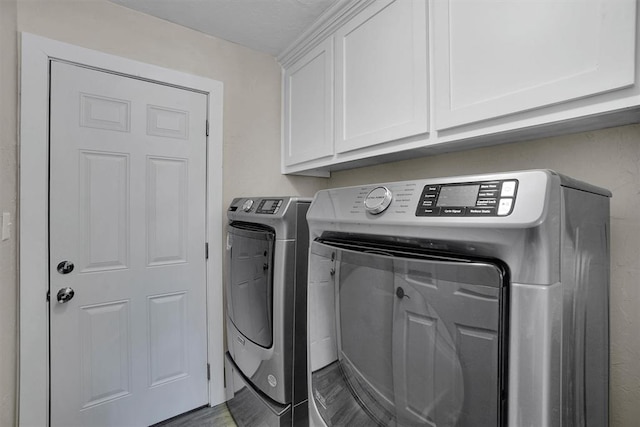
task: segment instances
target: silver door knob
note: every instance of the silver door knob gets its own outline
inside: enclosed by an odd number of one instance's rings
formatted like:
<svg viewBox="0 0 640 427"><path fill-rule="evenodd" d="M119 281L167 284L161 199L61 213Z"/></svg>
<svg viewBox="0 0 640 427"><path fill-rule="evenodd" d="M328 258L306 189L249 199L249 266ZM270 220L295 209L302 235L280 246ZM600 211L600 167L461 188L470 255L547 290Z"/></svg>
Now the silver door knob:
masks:
<svg viewBox="0 0 640 427"><path fill-rule="evenodd" d="M66 287L59 290L57 294L57 299L58 303L65 303L69 301L73 298L74 294L74 290L70 287Z"/></svg>
<svg viewBox="0 0 640 427"><path fill-rule="evenodd" d="M61 262L57 265L57 269L58 273L63 274L68 274L72 272L74 268L74 264L71 262L66 260Z"/></svg>

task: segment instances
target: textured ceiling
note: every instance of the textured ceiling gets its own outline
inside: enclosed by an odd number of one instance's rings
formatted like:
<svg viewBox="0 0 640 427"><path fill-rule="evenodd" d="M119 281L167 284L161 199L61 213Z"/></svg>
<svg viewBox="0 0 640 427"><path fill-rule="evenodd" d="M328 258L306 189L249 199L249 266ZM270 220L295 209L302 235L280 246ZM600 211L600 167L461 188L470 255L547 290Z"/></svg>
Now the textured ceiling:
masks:
<svg viewBox="0 0 640 427"><path fill-rule="evenodd" d="M337 0L109 0L115 3L220 38L263 52L276 56L288 47L328 8Z"/></svg>

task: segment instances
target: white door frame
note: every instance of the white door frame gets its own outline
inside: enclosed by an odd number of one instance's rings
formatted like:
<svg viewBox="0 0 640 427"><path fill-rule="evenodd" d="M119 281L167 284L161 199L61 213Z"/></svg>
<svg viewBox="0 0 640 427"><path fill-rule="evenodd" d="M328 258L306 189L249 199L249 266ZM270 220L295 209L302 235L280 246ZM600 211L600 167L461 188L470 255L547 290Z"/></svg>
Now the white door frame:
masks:
<svg viewBox="0 0 640 427"><path fill-rule="evenodd" d="M211 379L209 383L209 403L214 405L225 401L223 347L222 258L222 230L223 218L222 195L222 136L223 86L221 82L131 60L25 33L21 34L21 76L19 188L19 354L19 388L18 425L23 426L49 426L49 315L46 297L49 284L48 176L49 169L49 64L52 58L97 68L150 81L154 81L205 93L208 97L208 117L210 128L207 140L207 239L209 243L209 258L207 262L207 314L208 362L211 368Z"/></svg>

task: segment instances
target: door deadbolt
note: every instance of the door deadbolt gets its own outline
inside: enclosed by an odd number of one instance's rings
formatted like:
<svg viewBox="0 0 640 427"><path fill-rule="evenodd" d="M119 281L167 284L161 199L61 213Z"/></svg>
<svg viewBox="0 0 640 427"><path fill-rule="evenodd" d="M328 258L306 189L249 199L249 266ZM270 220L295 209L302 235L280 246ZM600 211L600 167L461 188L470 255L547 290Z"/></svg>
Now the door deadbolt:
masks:
<svg viewBox="0 0 640 427"><path fill-rule="evenodd" d="M74 264L71 262L66 260L61 262L57 265L57 269L58 273L63 274L68 274L72 272L74 268Z"/></svg>
<svg viewBox="0 0 640 427"><path fill-rule="evenodd" d="M410 299L411 298L407 295L402 287L398 287L396 290L396 293L395 293L398 298L401 299L405 298L405 297Z"/></svg>
<svg viewBox="0 0 640 427"><path fill-rule="evenodd" d="M57 293L57 299L58 303L65 303L69 301L73 298L74 294L74 290L69 287L65 287L67 288L61 288Z"/></svg>

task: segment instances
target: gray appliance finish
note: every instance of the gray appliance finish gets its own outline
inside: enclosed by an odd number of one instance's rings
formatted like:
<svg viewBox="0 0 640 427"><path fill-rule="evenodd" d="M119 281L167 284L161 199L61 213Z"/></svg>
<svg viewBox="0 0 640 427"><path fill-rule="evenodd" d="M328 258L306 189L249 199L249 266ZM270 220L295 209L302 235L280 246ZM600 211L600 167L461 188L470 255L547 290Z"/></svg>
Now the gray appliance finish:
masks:
<svg viewBox="0 0 640 427"><path fill-rule="evenodd" d="M308 309L309 407L312 426L361 425L425 426L596 427L608 426L609 340L609 192L546 169L388 183L318 191L307 215L310 231Z"/></svg>
<svg viewBox="0 0 640 427"><path fill-rule="evenodd" d="M227 211L228 221L225 262L227 275L225 282L227 346L225 361L228 406L237 423L242 426L303 426L308 424L306 369L306 304L308 245L308 229L305 217L311 200L297 197L256 197L234 199Z"/></svg>

